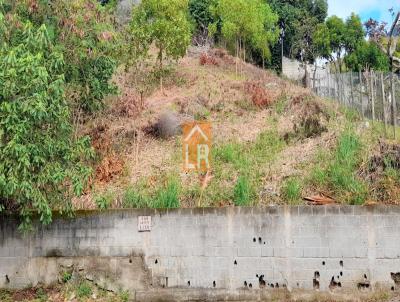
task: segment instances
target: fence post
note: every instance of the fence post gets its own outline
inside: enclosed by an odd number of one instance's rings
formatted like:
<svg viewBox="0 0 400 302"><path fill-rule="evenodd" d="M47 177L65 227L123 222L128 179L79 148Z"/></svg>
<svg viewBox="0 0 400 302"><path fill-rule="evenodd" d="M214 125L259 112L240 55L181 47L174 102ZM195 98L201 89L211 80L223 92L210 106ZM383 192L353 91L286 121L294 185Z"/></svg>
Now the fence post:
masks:
<svg viewBox="0 0 400 302"><path fill-rule="evenodd" d="M384 83L384 79L383 72L381 72L381 80L382 98L383 113L384 127L384 131L385 139L387 136L387 118L385 102L385 94Z"/></svg>
<svg viewBox="0 0 400 302"><path fill-rule="evenodd" d="M395 92L395 86L394 75L392 71L391 76L391 86L392 104L392 111L394 130L394 139L396 139L396 135L397 119L397 108Z"/></svg>
<svg viewBox="0 0 400 302"><path fill-rule="evenodd" d="M374 89L374 74L372 70L371 69L370 77L371 93L371 97L372 113L372 120L375 121L375 106Z"/></svg>
<svg viewBox="0 0 400 302"><path fill-rule="evenodd" d="M353 84L353 76L351 71L350 73L350 79L351 95L351 107L355 106L354 105L354 99Z"/></svg>
<svg viewBox="0 0 400 302"><path fill-rule="evenodd" d="M363 94L363 84L362 73L360 69L359 74L360 90L360 99L361 109L363 120L365 117L365 110Z"/></svg>
<svg viewBox="0 0 400 302"><path fill-rule="evenodd" d="M327 97L330 98L330 91L331 93L330 89L331 91L330 86L330 75L328 67L327 69L327 80L328 90Z"/></svg>
<svg viewBox="0 0 400 302"><path fill-rule="evenodd" d="M336 80L335 83L336 81L336 92L337 98L339 103L341 103L340 96L339 81L339 76L336 72L335 76Z"/></svg>

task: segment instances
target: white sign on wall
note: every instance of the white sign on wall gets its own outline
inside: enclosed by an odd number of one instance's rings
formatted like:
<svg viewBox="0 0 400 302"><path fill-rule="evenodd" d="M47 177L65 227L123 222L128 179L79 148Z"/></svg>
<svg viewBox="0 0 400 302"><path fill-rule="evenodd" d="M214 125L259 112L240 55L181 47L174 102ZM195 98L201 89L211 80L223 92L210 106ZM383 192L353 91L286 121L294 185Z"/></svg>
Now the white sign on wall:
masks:
<svg viewBox="0 0 400 302"><path fill-rule="evenodd" d="M146 232L151 231L151 216L138 216L138 231L141 232Z"/></svg>

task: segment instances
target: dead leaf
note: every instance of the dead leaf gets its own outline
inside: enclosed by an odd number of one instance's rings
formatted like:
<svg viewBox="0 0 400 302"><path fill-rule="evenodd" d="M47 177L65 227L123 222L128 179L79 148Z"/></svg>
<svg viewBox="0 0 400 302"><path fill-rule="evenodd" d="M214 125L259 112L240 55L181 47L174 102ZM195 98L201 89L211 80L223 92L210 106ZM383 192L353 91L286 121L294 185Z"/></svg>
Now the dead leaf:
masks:
<svg viewBox="0 0 400 302"><path fill-rule="evenodd" d="M336 202L333 198L325 194L319 194L321 195L317 195L309 197L304 197L303 199L310 202L311 204L316 205L320 205L335 204Z"/></svg>

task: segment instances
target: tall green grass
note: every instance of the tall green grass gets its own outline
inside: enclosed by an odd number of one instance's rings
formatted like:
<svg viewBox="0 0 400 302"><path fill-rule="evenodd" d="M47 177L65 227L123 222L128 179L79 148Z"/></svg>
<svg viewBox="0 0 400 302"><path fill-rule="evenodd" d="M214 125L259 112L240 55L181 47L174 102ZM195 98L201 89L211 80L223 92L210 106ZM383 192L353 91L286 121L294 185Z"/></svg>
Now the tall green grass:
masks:
<svg viewBox="0 0 400 302"><path fill-rule="evenodd" d="M312 183L318 186L326 187L336 195L341 201L352 204L360 204L364 203L368 195L368 187L366 183L358 177L357 172L362 161L363 146L359 137L352 130L346 129L341 135L338 140L338 144L326 166L325 167L323 162L315 166L311 174Z"/></svg>
<svg viewBox="0 0 400 302"><path fill-rule="evenodd" d="M302 186L299 180L295 178L288 178L290 179L286 180L281 189L281 193L282 197L292 205L300 203L301 200Z"/></svg>
<svg viewBox="0 0 400 302"><path fill-rule="evenodd" d="M160 188L156 193L155 197L151 203L151 207L154 208L179 208L180 206L179 193L180 189L180 185L177 179L173 178L169 178L166 185L164 188Z"/></svg>
<svg viewBox="0 0 400 302"><path fill-rule="evenodd" d="M234 188L234 193L233 200L235 205L238 206L246 206L250 205L251 199L251 186L249 178L246 176L240 176L238 179Z"/></svg>

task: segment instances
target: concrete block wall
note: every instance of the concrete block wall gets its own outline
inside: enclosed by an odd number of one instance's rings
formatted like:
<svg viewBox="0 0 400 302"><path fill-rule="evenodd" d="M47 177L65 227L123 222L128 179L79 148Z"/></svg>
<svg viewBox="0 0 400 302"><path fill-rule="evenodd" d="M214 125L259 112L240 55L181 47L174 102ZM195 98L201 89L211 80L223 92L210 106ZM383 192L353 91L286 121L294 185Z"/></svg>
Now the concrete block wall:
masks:
<svg viewBox="0 0 400 302"><path fill-rule="evenodd" d="M340 287L350 289L380 286L390 288L396 286L392 276L400 271L400 207L315 206L295 206L297 207L179 209L162 211L152 210L116 210L112 211L79 213L75 219L56 218L52 224L44 227L37 225L37 232L24 236L17 231L17 221L6 217L0 217L0 287L22 287L40 282L49 283L58 275L49 271L55 271L54 261L90 261L87 259L100 259L119 262L118 268L113 271L122 287L129 285L129 264L143 276L131 285L133 290L151 287L182 288L213 288L233 291L248 288L279 287L326 290ZM152 216L152 228L150 232L138 232L138 216Z"/></svg>

